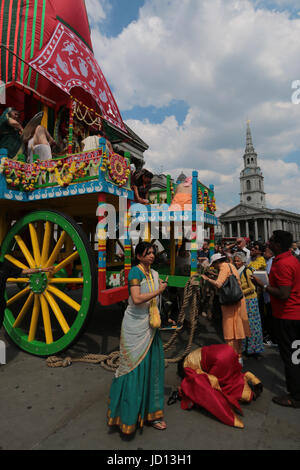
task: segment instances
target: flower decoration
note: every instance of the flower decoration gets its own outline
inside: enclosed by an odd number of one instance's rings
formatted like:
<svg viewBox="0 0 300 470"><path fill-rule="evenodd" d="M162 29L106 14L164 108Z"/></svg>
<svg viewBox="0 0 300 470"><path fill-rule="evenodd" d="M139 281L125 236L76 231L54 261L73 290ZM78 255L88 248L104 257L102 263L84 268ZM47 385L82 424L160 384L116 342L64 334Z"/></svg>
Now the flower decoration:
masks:
<svg viewBox="0 0 300 470"><path fill-rule="evenodd" d="M198 187L198 204L202 205L203 203L203 195L200 187Z"/></svg>
<svg viewBox="0 0 300 470"><path fill-rule="evenodd" d="M204 193L204 202L203 200L204 206L204 210L206 213L208 206L208 192L205 188Z"/></svg>
<svg viewBox="0 0 300 470"><path fill-rule="evenodd" d="M170 185L170 189L172 198L173 199L175 194L174 189L173 183L171 181Z"/></svg>
<svg viewBox="0 0 300 470"><path fill-rule="evenodd" d="M128 166L127 160L123 157L117 154L113 153L106 160L107 167L111 178L119 187L123 186L127 183L130 173L130 169Z"/></svg>

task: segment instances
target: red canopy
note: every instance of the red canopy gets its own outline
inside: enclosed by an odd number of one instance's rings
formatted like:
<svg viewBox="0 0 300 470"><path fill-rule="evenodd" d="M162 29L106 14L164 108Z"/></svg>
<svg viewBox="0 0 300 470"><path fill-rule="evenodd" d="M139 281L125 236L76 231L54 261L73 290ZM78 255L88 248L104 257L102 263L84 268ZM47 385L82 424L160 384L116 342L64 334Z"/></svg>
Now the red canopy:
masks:
<svg viewBox="0 0 300 470"><path fill-rule="evenodd" d="M6 83L16 82L54 102L57 107L66 103L70 94L74 96L88 106L93 107L109 122L126 132L119 110L104 76L93 55L89 24L84 0L3 0L0 7L0 27L1 41L6 47L1 49L1 71L0 79Z"/></svg>

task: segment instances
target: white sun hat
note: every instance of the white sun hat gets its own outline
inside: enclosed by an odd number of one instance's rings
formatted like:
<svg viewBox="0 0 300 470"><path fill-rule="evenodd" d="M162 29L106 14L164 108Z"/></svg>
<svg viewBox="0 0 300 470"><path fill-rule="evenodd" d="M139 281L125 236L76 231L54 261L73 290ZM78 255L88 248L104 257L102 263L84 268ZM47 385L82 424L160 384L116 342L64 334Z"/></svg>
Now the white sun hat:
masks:
<svg viewBox="0 0 300 470"><path fill-rule="evenodd" d="M216 253L218 254L214 254L211 258L210 262L210 266L215 262L221 260L221 259L225 259L227 258L226 256L221 254L222 253Z"/></svg>

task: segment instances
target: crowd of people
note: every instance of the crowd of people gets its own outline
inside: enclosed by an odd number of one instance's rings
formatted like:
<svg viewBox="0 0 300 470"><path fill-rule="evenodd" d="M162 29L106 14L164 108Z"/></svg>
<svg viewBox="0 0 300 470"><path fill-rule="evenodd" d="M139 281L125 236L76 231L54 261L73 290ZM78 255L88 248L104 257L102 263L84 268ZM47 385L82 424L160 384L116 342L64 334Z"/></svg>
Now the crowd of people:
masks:
<svg viewBox="0 0 300 470"><path fill-rule="evenodd" d="M234 266L238 271L242 288L246 302L247 312L251 330L251 338L247 338L244 342L243 350L245 355L251 355L259 360L264 350L264 346L277 346L274 331L272 324L272 310L270 296L264 289L254 284L252 274L256 271L266 271L269 276L274 258L274 256L269 243L263 244L257 241L251 242L240 236L234 243L224 242L215 245L215 254L222 254L227 262ZM204 264L209 262L209 250L208 243L204 241L202 249L198 251L198 258L199 262ZM300 242L293 242L289 248L289 252L300 261ZM213 311L209 313L213 316Z"/></svg>
<svg viewBox="0 0 300 470"><path fill-rule="evenodd" d="M181 365L182 381L180 389L182 409L197 404L205 408L225 423L237 427L243 427L243 423L236 417L234 410L239 409L238 401L250 402L258 397L262 390L262 383L250 372L242 373L243 354L260 357L266 345L278 345L280 355L284 365L287 391L286 395L273 397L273 402L282 406L300 408L300 361L295 360L295 345L300 339L300 268L298 256L290 232L276 230L265 247L256 242L248 246L244 239L240 238L232 245L216 246L216 251L209 260L208 245L204 245L198 254L200 264L206 263L206 274L202 271L202 279L213 287L219 295L229 279L233 277L240 291L239 299L231 303L221 304L224 344L206 346L190 353ZM120 344L120 364L111 387L108 420L108 426L118 426L123 434L131 435L146 422L159 430L165 430L167 425L164 419L164 359L160 333L149 325L149 306L154 299L158 303L158 298L167 289L167 283L160 280L158 273L151 268L155 258L155 249L151 243L141 242L136 248L137 265L131 269L129 276L129 302L122 324ZM254 273L258 271L268 271L268 280L266 284Z"/></svg>

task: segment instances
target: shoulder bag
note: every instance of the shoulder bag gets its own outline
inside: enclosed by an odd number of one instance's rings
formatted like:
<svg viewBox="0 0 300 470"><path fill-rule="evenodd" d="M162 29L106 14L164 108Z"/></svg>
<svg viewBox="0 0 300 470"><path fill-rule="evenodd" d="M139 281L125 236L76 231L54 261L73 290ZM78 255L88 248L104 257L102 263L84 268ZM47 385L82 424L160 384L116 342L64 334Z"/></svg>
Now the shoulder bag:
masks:
<svg viewBox="0 0 300 470"><path fill-rule="evenodd" d="M149 323L152 328L160 328L161 326L161 319L159 310L157 306L156 297L154 297L154 298L150 300L149 309ZM149 290L149 292L154 292L155 290L154 282L151 270L151 268L149 273L149 279L142 266L138 265L139 269L142 271L146 278L148 284ZM150 277L150 283L149 280Z"/></svg>
<svg viewBox="0 0 300 470"><path fill-rule="evenodd" d="M233 273L230 264L229 264L231 275L226 280L223 285L219 290L218 295L219 297L219 301L221 305L227 305L234 304L240 301L243 297L243 293L241 288L236 277Z"/></svg>

